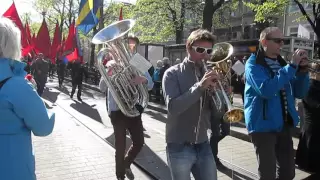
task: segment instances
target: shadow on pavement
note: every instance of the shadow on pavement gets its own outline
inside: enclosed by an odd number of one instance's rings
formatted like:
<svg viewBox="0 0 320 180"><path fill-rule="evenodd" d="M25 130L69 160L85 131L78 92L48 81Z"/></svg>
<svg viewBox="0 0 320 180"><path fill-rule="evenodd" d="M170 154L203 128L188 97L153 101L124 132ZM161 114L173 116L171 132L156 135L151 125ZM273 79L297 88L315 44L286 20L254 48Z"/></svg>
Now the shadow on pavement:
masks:
<svg viewBox="0 0 320 180"><path fill-rule="evenodd" d="M93 104L95 105L88 105L87 103L83 102L79 103L78 101L74 101L74 103L70 104L70 108L71 107L76 110L80 113L89 117L100 123L102 123L102 120L99 113L97 109L93 108L97 105Z"/></svg>
<svg viewBox="0 0 320 180"><path fill-rule="evenodd" d="M45 102L44 103L47 109L53 109L53 107L52 107ZM47 99L45 97L42 98Z"/></svg>
<svg viewBox="0 0 320 180"><path fill-rule="evenodd" d="M92 93L88 91L90 89L84 88L82 89L82 93L89 97L89 98L93 98L94 100L94 96L93 93Z"/></svg>
<svg viewBox="0 0 320 180"><path fill-rule="evenodd" d="M152 118L161 122L166 123L167 118L160 112L157 112L151 111L147 109L143 112L146 114L150 115Z"/></svg>
<svg viewBox="0 0 320 180"><path fill-rule="evenodd" d="M60 89L60 87L56 87L56 89L57 89L61 92L67 95L70 95L70 93L68 89L64 86L63 85Z"/></svg>
<svg viewBox="0 0 320 180"><path fill-rule="evenodd" d="M234 180L254 180L254 179L247 176L241 173L234 170L227 168L229 167L224 166L217 169L219 170L219 171L229 177Z"/></svg>
<svg viewBox="0 0 320 180"><path fill-rule="evenodd" d="M303 179L304 180L319 180L320 178L320 174L313 174Z"/></svg>
<svg viewBox="0 0 320 180"><path fill-rule="evenodd" d="M135 160L135 163L150 174L158 179L169 180L171 179L170 172L169 168L165 162L155 153L145 144L141 151ZM107 142L113 147L115 147L115 139L114 134L111 134L110 136L106 138ZM132 142L130 138L126 137L126 149L127 151Z"/></svg>
<svg viewBox="0 0 320 180"><path fill-rule="evenodd" d="M46 95L42 96L43 99L47 100L52 103L55 103L57 101L58 97L58 94L59 96L60 92L53 92L49 90L45 90L44 94Z"/></svg>

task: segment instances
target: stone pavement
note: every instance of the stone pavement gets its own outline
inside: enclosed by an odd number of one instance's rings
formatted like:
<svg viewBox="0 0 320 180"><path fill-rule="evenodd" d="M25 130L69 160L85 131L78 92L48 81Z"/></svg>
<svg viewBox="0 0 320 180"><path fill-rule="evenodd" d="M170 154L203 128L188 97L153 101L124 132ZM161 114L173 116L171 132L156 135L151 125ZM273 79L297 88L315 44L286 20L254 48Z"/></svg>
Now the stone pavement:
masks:
<svg viewBox="0 0 320 180"><path fill-rule="evenodd" d="M50 88L50 93L47 94L50 98L54 100L57 105L64 108L69 113L76 117L83 124L96 133L102 138L107 140L110 144L114 143L113 131L109 119L106 115L105 101L104 96L96 92L85 89L84 90L83 104L69 99L66 93L71 90L68 84L67 89L55 97L54 94L59 93L55 87ZM169 170L168 169L166 160L164 135L165 131L165 114L149 108L145 110L143 117L143 121L145 129L145 138L146 144L136 161L143 166L155 176L159 179L170 180ZM257 166L256 159L253 147L251 143L232 137L228 136L219 143L219 156L224 164L229 168L219 170L218 173L219 180L234 179L256 179L257 175ZM308 174L298 170L296 170L297 175L295 179L301 179L308 176ZM131 140L128 137L128 146ZM99 115L92 115L93 112ZM92 113L85 112L86 111L90 111ZM99 116L100 119L95 118Z"/></svg>
<svg viewBox="0 0 320 180"><path fill-rule="evenodd" d="M115 174L114 150L101 139L82 125L71 115L58 106L54 106L49 102L45 100L51 110L55 111L56 115L56 121L53 133L46 137L37 137L33 136L33 144L36 160L36 172L38 180L107 180L116 179ZM138 179L148 180L148 177L134 166L131 167Z"/></svg>

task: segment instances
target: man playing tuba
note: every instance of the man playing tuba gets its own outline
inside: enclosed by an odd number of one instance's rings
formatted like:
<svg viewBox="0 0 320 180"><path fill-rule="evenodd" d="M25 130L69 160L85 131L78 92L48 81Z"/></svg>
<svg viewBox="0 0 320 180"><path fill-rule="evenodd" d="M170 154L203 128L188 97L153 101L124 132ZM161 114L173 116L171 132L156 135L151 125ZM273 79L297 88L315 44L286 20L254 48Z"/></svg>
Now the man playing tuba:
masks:
<svg viewBox="0 0 320 180"><path fill-rule="evenodd" d="M124 114L119 108L111 94L111 93L102 77L99 84L101 92L107 92L107 108L110 119L114 129L115 141L115 146L116 154L115 152L116 168L116 175L118 180L124 180L126 175L128 179L133 180L134 176L130 168L130 166L142 148L144 144L144 140L143 127L142 123L141 114L135 117L129 117ZM147 84L148 89L151 90L153 87L153 82L151 77L147 71L144 76L137 76L132 79L130 83L134 85L142 84L143 83ZM135 53L136 48L139 43L139 39L134 36L128 36L129 49L131 53ZM131 136L132 144L125 157L126 139L126 131L128 130ZM113 73L113 69L117 66L116 62L113 60L109 60L106 64L108 73L109 75Z"/></svg>

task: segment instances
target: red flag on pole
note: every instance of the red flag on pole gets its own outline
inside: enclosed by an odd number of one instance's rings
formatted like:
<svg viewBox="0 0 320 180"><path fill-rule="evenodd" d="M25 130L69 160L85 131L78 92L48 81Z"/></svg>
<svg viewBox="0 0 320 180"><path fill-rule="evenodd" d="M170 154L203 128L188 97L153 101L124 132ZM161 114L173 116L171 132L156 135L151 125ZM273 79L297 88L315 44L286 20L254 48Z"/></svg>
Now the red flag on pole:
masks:
<svg viewBox="0 0 320 180"><path fill-rule="evenodd" d="M76 35L75 22L73 21L74 22L70 25L69 29L69 33L67 39L66 38L63 50L63 55L67 55L73 52L75 47L76 47Z"/></svg>
<svg viewBox="0 0 320 180"><path fill-rule="evenodd" d="M78 48L76 48L78 47L74 48L74 51L65 57L68 59L69 63L70 62L74 60L75 60L79 59L80 61L80 58Z"/></svg>
<svg viewBox="0 0 320 180"><path fill-rule="evenodd" d="M57 56L58 50L59 45L61 44L61 40L60 38L61 34L60 30L59 25L57 22L56 25L53 39L51 47L51 57L50 57L53 63L55 64L55 60Z"/></svg>
<svg viewBox="0 0 320 180"><path fill-rule="evenodd" d="M50 39L49 32L45 19L44 18L41 26L37 35L35 46L38 52L39 51L41 54L42 52L45 57L50 57L50 53L51 45Z"/></svg>
<svg viewBox="0 0 320 180"><path fill-rule="evenodd" d="M119 20L123 20L123 8L121 7L120 11Z"/></svg>
<svg viewBox="0 0 320 180"><path fill-rule="evenodd" d="M31 33L28 22L26 20L25 27L25 31L27 40L29 45L33 44L32 43L32 38Z"/></svg>
<svg viewBox="0 0 320 180"><path fill-rule="evenodd" d="M20 30L21 32L21 38L22 52L22 56L26 56L32 49L33 48L30 48L28 43L27 40L25 30L21 20L19 16L14 2L13 2L11 6L9 8L3 15L3 16L8 18L13 21Z"/></svg>

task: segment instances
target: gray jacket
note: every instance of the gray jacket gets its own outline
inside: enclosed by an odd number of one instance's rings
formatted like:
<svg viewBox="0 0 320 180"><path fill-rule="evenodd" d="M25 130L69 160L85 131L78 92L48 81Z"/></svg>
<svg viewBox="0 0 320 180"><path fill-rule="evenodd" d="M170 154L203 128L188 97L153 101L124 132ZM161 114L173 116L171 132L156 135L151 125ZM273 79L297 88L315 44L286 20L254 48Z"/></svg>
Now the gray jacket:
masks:
<svg viewBox="0 0 320 180"><path fill-rule="evenodd" d="M165 72L162 83L163 93L168 111L166 127L166 143L199 143L208 141L207 130L210 126L210 119L212 103L209 96L208 98L205 92L199 86L199 82L196 75L196 69L194 63L185 58L182 63L172 66ZM200 117L200 129L196 128ZM198 129L198 138L196 139L197 131Z"/></svg>

